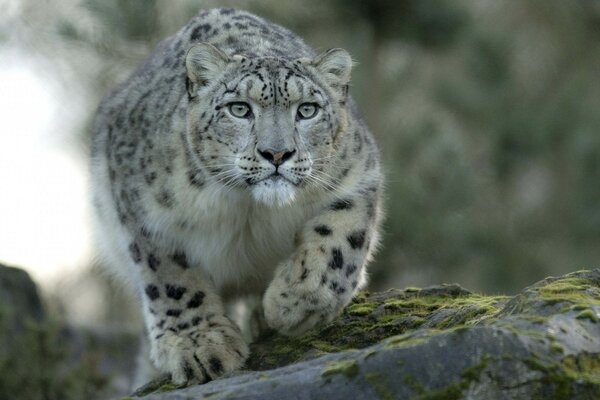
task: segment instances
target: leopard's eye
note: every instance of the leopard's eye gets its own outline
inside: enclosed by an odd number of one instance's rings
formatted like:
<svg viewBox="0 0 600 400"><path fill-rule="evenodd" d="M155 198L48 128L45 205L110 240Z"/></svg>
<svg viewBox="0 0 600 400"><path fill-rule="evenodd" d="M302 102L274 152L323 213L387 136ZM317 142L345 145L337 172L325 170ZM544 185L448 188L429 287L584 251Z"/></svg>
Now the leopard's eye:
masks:
<svg viewBox="0 0 600 400"><path fill-rule="evenodd" d="M228 109L231 114L232 115L237 118L248 118L252 115L252 111L249 105L249 104L242 102L233 102L228 105Z"/></svg>
<svg viewBox="0 0 600 400"><path fill-rule="evenodd" d="M318 112L319 106L315 103L303 103L298 107L297 114L297 118L300 119L310 119L316 116L317 112Z"/></svg>

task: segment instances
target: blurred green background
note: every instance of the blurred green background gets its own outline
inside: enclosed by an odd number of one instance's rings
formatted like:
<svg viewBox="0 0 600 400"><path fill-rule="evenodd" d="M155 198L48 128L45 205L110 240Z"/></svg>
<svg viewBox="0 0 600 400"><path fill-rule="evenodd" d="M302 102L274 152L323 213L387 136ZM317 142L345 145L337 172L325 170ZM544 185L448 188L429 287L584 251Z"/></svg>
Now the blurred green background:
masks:
<svg viewBox="0 0 600 400"><path fill-rule="evenodd" d="M61 85L84 94L85 102L73 111L82 114L77 134L84 152L89 138L89 123L100 98L126 77L160 39L175 32L202 7L229 6L246 9L293 30L317 50L345 47L357 61L350 90L381 146L387 179L386 201L387 215L383 245L371 268L371 289L459 282L469 289L491 293L512 293L545 276L597 265L600 254L600 0L305 0L301 2L271 0L223 1L177 0L3 1L0 45L20 48L58 70Z"/></svg>

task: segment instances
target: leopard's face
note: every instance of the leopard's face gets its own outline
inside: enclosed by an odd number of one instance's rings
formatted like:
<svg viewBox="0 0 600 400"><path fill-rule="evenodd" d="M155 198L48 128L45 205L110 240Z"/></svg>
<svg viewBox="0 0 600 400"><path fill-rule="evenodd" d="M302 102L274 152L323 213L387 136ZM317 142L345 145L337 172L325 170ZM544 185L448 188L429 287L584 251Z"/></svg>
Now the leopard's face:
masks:
<svg viewBox="0 0 600 400"><path fill-rule="evenodd" d="M291 203L302 190L327 190L331 185L330 179L336 153L336 140L344 123L345 115L342 104L335 91L323 79L319 79L317 70L306 62L281 60L272 58L250 59L238 56L228 60L219 79L201 86L191 99L188 112L188 142L192 147L192 152L217 185L247 189L256 200L270 206Z"/></svg>

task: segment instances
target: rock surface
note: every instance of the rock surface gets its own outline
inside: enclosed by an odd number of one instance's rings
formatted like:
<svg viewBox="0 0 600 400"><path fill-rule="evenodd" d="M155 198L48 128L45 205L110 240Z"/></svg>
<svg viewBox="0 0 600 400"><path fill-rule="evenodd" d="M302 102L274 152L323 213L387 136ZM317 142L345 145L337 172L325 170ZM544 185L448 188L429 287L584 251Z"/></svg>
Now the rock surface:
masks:
<svg viewBox="0 0 600 400"><path fill-rule="evenodd" d="M448 399L600 399L600 269L590 271L580 271L556 278L548 278L527 288L514 298L475 295L457 285L443 285L422 289L410 288L358 296L337 320L300 338L269 337L253 345L248 371L202 385L172 390L168 384L141 398L148 400L219 399Z"/></svg>

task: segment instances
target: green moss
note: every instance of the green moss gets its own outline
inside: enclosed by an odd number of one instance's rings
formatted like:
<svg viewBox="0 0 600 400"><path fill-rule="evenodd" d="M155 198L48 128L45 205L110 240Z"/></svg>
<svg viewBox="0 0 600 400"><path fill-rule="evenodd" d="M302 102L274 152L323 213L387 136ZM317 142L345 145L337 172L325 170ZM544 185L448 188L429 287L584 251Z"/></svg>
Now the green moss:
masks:
<svg viewBox="0 0 600 400"><path fill-rule="evenodd" d="M587 353L583 353L578 355L571 355L564 358L561 361L562 366L567 374L574 379L584 380L586 382L600 386L600 358L597 354Z"/></svg>
<svg viewBox="0 0 600 400"><path fill-rule="evenodd" d="M576 318L579 319L587 319L595 323L599 321L598 317L594 311L590 309L587 309L577 314Z"/></svg>
<svg viewBox="0 0 600 400"><path fill-rule="evenodd" d="M571 305L571 310L578 311L584 310L589 308L590 307L586 304L576 304L572 306Z"/></svg>
<svg viewBox="0 0 600 400"><path fill-rule="evenodd" d="M214 391L216 392L211 392L204 394L203 395L202 399L204 400L208 400L212 399L221 398L222 396L222 391Z"/></svg>
<svg viewBox="0 0 600 400"><path fill-rule="evenodd" d="M492 358L484 356L481 361L477 364L466 368L462 371L461 376L463 383L464 388L468 387L471 382L475 381L479 381L479 378L483 370L487 367Z"/></svg>
<svg viewBox="0 0 600 400"><path fill-rule="evenodd" d="M147 395L153 393L165 392L173 390L177 388L174 384L171 383L170 377L167 373L156 378L137 389L133 395L138 397L142 397Z"/></svg>
<svg viewBox="0 0 600 400"><path fill-rule="evenodd" d="M394 400L395 398L393 391L390 389L385 377L380 376L379 374L373 373L365 373L364 378L365 382L371 386L381 400Z"/></svg>
<svg viewBox="0 0 600 400"><path fill-rule="evenodd" d="M525 361L529 368L542 372L542 376L539 379L541 385L539 396L544 396L544 398L559 399L564 399L571 398L574 386L583 387L590 393L600 393L600 358L597 354L587 353L583 353L576 355L570 355L563 358L559 361L545 360L538 355L534 354Z"/></svg>
<svg viewBox="0 0 600 400"><path fill-rule="evenodd" d="M403 383L413 391L413 393L418 394L416 395L421 395L426 393L426 391L424 387L421 383L414 379L415 378L411 375L407 374L402 379Z"/></svg>
<svg viewBox="0 0 600 400"><path fill-rule="evenodd" d="M462 396L462 390L460 384L452 384L440 389L434 390L429 391L423 394L416 397L417 400L459 400Z"/></svg>
<svg viewBox="0 0 600 400"><path fill-rule="evenodd" d="M347 313L351 315L358 315L356 316L366 315L370 314L373 310L375 305L371 304L351 304L346 310Z"/></svg>
<svg viewBox="0 0 600 400"><path fill-rule="evenodd" d="M597 290L596 286L590 280L574 276L567 275L559 279L552 280L545 284L533 290L537 290L539 297L550 304L554 304L564 302L574 304L580 307L588 306L592 304L596 305L600 305L600 299L596 299L585 292L588 290Z"/></svg>
<svg viewBox="0 0 600 400"><path fill-rule="evenodd" d="M531 315L527 316L522 316L523 319L529 322L536 324L543 324L547 322L547 318L546 317Z"/></svg>
<svg viewBox="0 0 600 400"><path fill-rule="evenodd" d="M350 379L354 378L359 372L359 368L356 360L344 360L340 361L336 361L328 362L320 375L324 378L329 378L334 375L341 374L345 376Z"/></svg>
<svg viewBox="0 0 600 400"><path fill-rule="evenodd" d="M562 354L563 352L564 354L564 350L563 346L556 342L552 342L550 345L550 350L553 352Z"/></svg>
<svg viewBox="0 0 600 400"><path fill-rule="evenodd" d="M581 291L586 289L590 287L590 281L579 277L571 277L566 276L552 281L540 287L540 293L570 293L576 291Z"/></svg>
<svg viewBox="0 0 600 400"><path fill-rule="evenodd" d="M161 386L155 391L159 393L169 392L179 388L179 386L171 383L169 383Z"/></svg>
<svg viewBox="0 0 600 400"><path fill-rule="evenodd" d="M547 333L540 331L521 327L517 327L515 323L509 322L500 322L493 325L499 328L512 333L515 335L523 335L539 341L544 344L547 340L551 340L554 338L549 337Z"/></svg>
<svg viewBox="0 0 600 400"><path fill-rule="evenodd" d="M478 364L465 368L462 372L460 381L459 381L438 389L429 389L421 388L415 391L416 396L415 399L422 400L457 400L463 397L463 392L474 382L479 381L479 378L482 372L487 366L492 359L488 357L484 357Z"/></svg>
<svg viewBox="0 0 600 400"><path fill-rule="evenodd" d="M426 343L433 334L435 334L433 331L428 334L424 334L417 336L412 334L399 335L391 338L386 341L385 348L404 348L411 347Z"/></svg>

